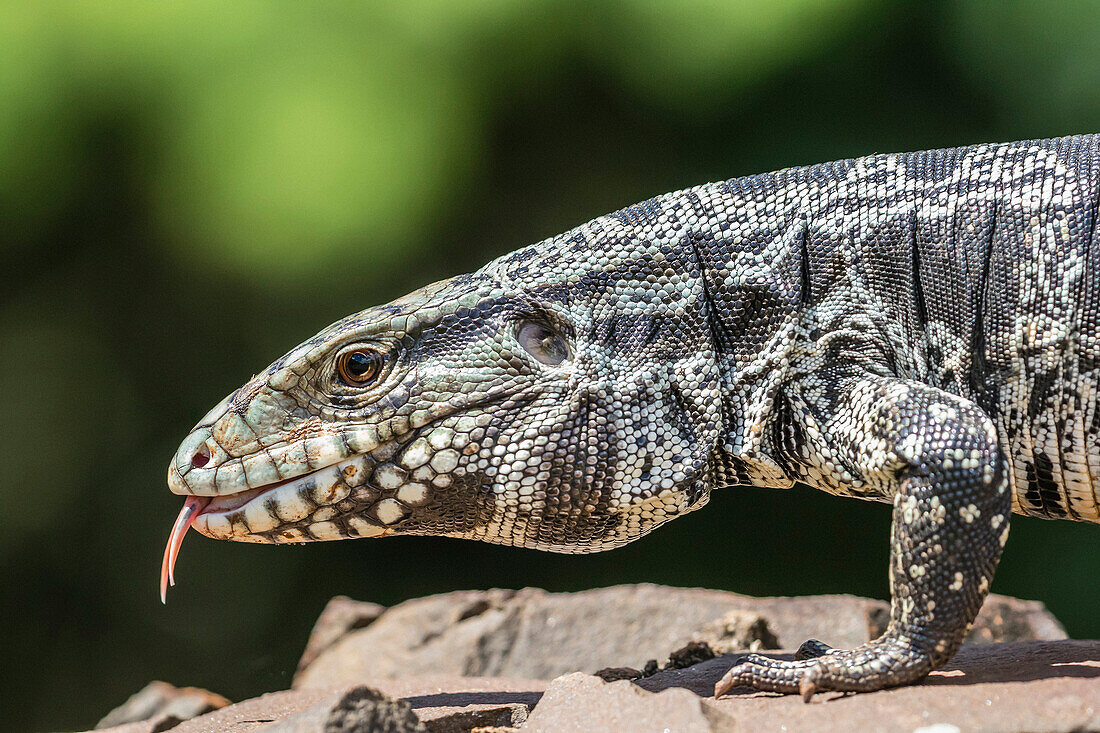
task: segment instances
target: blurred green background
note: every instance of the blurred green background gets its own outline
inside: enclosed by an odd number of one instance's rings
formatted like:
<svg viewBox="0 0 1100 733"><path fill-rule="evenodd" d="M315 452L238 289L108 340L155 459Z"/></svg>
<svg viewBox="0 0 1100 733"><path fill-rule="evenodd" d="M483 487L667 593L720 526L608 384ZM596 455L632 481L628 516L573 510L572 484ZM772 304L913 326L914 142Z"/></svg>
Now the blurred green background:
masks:
<svg viewBox="0 0 1100 733"><path fill-rule="evenodd" d="M619 1L481 0L458 2L14 2L0 1L0 383L0 561L5 720L18 729L84 729L152 678L206 687L236 699L287 686L311 623L329 597L340 593L387 604L449 589L532 585L561 590L643 580L761 594L855 593L885 598L889 508L797 490L718 491L710 506L623 550L586 557L558 556L458 541L410 538L275 548L189 538L178 569L181 582L163 608L155 596L161 549L181 501L165 490L164 471L179 440L209 407L287 349L336 319L637 200L671 189L776 168L868 153L1100 130L1100 5L1096 2L888 2L872 0ZM1099 527L1017 518L994 591L1044 600L1076 637L1100 637Z"/></svg>

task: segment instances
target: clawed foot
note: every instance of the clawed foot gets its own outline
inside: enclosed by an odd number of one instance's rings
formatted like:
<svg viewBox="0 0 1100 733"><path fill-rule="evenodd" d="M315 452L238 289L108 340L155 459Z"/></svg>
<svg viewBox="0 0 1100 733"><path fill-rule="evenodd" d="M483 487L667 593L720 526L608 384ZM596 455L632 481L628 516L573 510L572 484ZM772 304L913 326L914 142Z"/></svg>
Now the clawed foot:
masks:
<svg viewBox="0 0 1100 733"><path fill-rule="evenodd" d="M720 697L736 687L749 687L759 690L798 694L808 703L817 692L832 691L869 691L913 682L927 674L933 668L930 658L910 646L893 639L882 638L852 650L836 650L816 640L808 640L797 650L794 661L776 660L757 654L749 654L739 660L715 685L715 697Z"/></svg>
<svg viewBox="0 0 1100 733"><path fill-rule="evenodd" d="M799 693L807 703L818 690L814 677L813 670L817 662L817 658L803 658L792 661L776 660L756 654L749 654L742 658L716 683L714 694L717 699L737 687L749 687L760 690L788 693Z"/></svg>

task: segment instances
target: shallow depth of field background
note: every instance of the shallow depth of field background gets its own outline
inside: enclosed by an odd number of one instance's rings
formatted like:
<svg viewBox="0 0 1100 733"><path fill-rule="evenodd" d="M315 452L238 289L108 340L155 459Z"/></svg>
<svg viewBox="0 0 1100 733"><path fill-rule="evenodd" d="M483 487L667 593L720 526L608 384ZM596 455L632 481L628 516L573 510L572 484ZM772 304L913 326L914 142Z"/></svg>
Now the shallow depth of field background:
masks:
<svg viewBox="0 0 1100 733"><path fill-rule="evenodd" d="M182 500L167 493L163 474L178 441L207 409L265 365L331 321L653 194L712 180L866 153L1100 131L1100 6L1095 2L888 2L884 0L619 1L477 0L462 2L4 2L0 2L0 505L0 631L6 670L4 718L18 729L84 729L152 678L209 688L236 699L287 686L314 617L335 593L390 604L412 597L463 588L540 586L559 591L644 581L763 594L855 593L885 598L889 507L796 490L727 489L716 493L709 506L624 549L594 556L559 556L452 540L413 538L277 547L219 543L191 534L166 608L155 594L162 547ZM1100 527L1016 518L994 591L1044 600L1076 637L1100 637Z"/></svg>

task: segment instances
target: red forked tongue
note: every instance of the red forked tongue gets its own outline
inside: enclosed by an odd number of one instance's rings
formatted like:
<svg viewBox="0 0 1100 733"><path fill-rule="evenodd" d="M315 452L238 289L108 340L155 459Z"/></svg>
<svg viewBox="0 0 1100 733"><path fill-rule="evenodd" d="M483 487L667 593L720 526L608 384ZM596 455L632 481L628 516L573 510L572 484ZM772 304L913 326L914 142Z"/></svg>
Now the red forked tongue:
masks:
<svg viewBox="0 0 1100 733"><path fill-rule="evenodd" d="M168 585L174 586L174 568L182 542L188 530L196 518L211 500L211 497L188 496L175 522L163 556L160 581L160 596L162 603L166 603L166 594Z"/></svg>

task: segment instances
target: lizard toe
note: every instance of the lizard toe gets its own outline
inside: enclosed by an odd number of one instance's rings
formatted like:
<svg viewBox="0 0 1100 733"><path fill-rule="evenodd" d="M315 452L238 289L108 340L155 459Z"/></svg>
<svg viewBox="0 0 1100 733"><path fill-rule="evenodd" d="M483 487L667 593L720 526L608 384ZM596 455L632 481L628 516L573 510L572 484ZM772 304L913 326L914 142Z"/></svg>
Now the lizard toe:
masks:
<svg viewBox="0 0 1100 733"><path fill-rule="evenodd" d="M720 697L736 687L748 687L757 690L778 692L791 694L800 692L800 685L803 673L814 664L817 660L802 660L790 661L778 660L752 653L738 660L715 685L715 698Z"/></svg>

